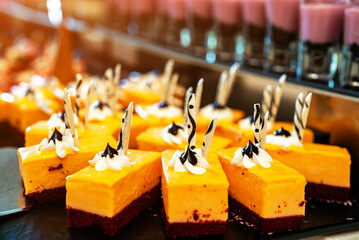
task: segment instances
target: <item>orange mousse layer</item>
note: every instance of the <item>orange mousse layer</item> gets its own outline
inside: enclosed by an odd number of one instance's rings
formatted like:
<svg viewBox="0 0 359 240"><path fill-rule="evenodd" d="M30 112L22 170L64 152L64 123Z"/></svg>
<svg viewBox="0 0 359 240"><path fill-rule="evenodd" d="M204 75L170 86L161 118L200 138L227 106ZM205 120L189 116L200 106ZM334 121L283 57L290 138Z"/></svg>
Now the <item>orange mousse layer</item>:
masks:
<svg viewBox="0 0 359 240"><path fill-rule="evenodd" d="M295 170L274 159L271 168L264 168L258 165L248 169L242 166L236 167L231 164L234 154L238 148L231 148L219 151L219 159L226 174L229 182L229 192L230 196L252 211L263 218L274 218L290 216L304 216L305 212L305 201L304 194L306 182L305 178Z"/></svg>
<svg viewBox="0 0 359 240"><path fill-rule="evenodd" d="M66 178L66 191L67 189L66 203L67 207L102 216L111 218L120 212L132 202L144 194L152 189L160 183L161 167L161 154L156 152L147 152L135 150L129 150L127 156L131 159L129 160L133 165L130 167L124 167L120 170L116 171L108 169L101 171L97 171L93 166L89 166Z"/></svg>
<svg viewBox="0 0 359 240"><path fill-rule="evenodd" d="M208 154L207 160L210 166L204 174L200 175L194 175L188 172L174 172L174 167L168 167L169 162L175 152L174 150L169 150L162 153L162 167L163 171L161 181L163 201L168 223L179 223L213 221L226 221L228 217L228 182L216 155L211 153Z"/></svg>
<svg viewBox="0 0 359 240"><path fill-rule="evenodd" d="M117 138L118 132L118 126L114 126L101 124L92 123L88 123L85 128L83 127L78 127L78 134L80 138L85 138L99 136L113 136ZM37 122L26 128L25 135L25 146L32 146L40 143L44 138L48 138L49 130L48 126L47 121L43 120Z"/></svg>
<svg viewBox="0 0 359 240"><path fill-rule="evenodd" d="M177 149L184 150L188 144L187 145L187 141L183 141L180 145L173 143L171 144L164 141L162 132L166 127L157 127L153 128L149 128L136 137L138 149L143 150L150 150L162 152L169 149ZM225 148L230 144L230 140L225 138L219 137L214 136L212 140L211 147L211 151L214 151ZM199 146L202 144L205 134L198 133L200 134L196 134L196 145Z"/></svg>
<svg viewBox="0 0 359 240"><path fill-rule="evenodd" d="M135 104L153 104L157 103L161 101L161 94L157 93L150 89L141 89L140 92L137 88L129 87L127 88L122 88L122 90L123 98L121 98L121 102L124 106L128 106L129 103L132 102Z"/></svg>
<svg viewBox="0 0 359 240"><path fill-rule="evenodd" d="M117 143L113 137L105 136L107 137L97 137L85 139L80 139L80 145L78 153L71 150L66 150L67 154L65 158L59 158L56 154L55 150L43 151L35 151L38 149L38 145L30 147L18 148L18 156L20 173L22 177L25 188L25 194L27 195L31 193L40 193L44 190L57 188L61 187L65 187L65 177L89 165L88 161L94 157L96 153L103 150L106 146L107 142L114 145ZM36 152L30 156L26 156L30 151L34 151Z"/></svg>
<svg viewBox="0 0 359 240"><path fill-rule="evenodd" d="M335 146L311 143L304 143L303 147L291 146L284 151L283 147L271 144L266 144L266 150L273 158L277 159L286 165L296 170L305 176L308 182L340 187L350 188L350 172L351 158L349 153L346 148Z"/></svg>

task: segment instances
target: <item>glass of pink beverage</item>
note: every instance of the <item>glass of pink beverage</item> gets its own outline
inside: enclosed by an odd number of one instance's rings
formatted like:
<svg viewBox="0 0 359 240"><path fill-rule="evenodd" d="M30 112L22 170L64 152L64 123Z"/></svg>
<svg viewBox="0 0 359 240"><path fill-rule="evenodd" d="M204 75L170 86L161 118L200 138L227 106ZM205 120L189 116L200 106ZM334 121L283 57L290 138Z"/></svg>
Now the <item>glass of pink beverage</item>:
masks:
<svg viewBox="0 0 359 240"><path fill-rule="evenodd" d="M344 36L343 57L341 63L340 81L342 86L346 88L354 89L359 90L359 0L350 0L346 5L344 16Z"/></svg>
<svg viewBox="0 0 359 240"><path fill-rule="evenodd" d="M267 67L271 71L278 73L285 73L295 75L297 58L298 33L299 31L299 0L266 0L267 29L268 42L266 40L267 56Z"/></svg>
<svg viewBox="0 0 359 240"><path fill-rule="evenodd" d="M190 41L189 32L186 26L186 0L166 0L166 12L168 21L167 25L167 29L166 40L167 45L177 48L185 48L189 46Z"/></svg>
<svg viewBox="0 0 359 240"><path fill-rule="evenodd" d="M195 54L199 56L203 56L206 54L207 42L207 33L211 30L213 25L212 14L212 0L186 0L187 12L187 25L190 31L191 37L191 48Z"/></svg>
<svg viewBox="0 0 359 240"><path fill-rule="evenodd" d="M298 59L297 76L304 80L319 82L327 84L332 88L334 85L334 78L337 72L339 60L339 54L341 35L343 27L345 0L302 0L300 7L300 37Z"/></svg>
<svg viewBox="0 0 359 240"><path fill-rule="evenodd" d="M156 1L154 0L130 0L131 16L131 24L128 30L131 35L137 35L144 38L148 39L152 39L153 38L154 30L154 24L156 13Z"/></svg>
<svg viewBox="0 0 359 240"><path fill-rule="evenodd" d="M244 50L242 33L243 11L243 0L213 0L213 9L214 27L218 37L217 38L218 41L216 50L219 60L226 61L232 61L236 60L241 62L243 58L243 50Z"/></svg>
<svg viewBox="0 0 359 240"><path fill-rule="evenodd" d="M243 5L243 15L244 19L243 28L243 33L245 41L244 60L244 64L250 67L261 68L263 67L264 53L264 41L266 34L266 23L267 21L265 11L265 0L244 0Z"/></svg>

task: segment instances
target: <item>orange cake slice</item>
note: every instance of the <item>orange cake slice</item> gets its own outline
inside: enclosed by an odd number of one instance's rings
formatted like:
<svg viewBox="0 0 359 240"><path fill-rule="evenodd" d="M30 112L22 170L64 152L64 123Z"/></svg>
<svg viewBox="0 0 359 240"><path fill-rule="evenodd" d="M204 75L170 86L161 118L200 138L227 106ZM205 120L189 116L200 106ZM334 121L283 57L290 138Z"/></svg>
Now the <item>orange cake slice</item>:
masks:
<svg viewBox="0 0 359 240"><path fill-rule="evenodd" d="M66 178L66 189L67 193L66 200L66 205L68 213L68 223L69 227L80 228L93 226L97 226L103 229L105 234L114 235L117 231L125 226L129 221L137 216L160 199L160 191L159 187L161 171L160 153L134 150L129 150L127 154L129 165L123 166L120 170L107 168L101 171L96 170L96 166L89 166ZM115 148L110 150L114 152ZM102 154L106 153L106 149Z"/></svg>
<svg viewBox="0 0 359 240"><path fill-rule="evenodd" d="M230 209L250 224L257 230L264 233L267 233L297 229L303 223L305 212L305 205L304 192L306 181L304 177L296 171L286 166L277 160L273 160L269 168L265 168L256 164L253 168L247 168L242 165L236 166L231 163L238 149L236 148L230 148L219 152L219 159L226 174L229 182Z"/></svg>
<svg viewBox="0 0 359 240"><path fill-rule="evenodd" d="M322 200L342 202L348 201L350 186L350 172L351 158L347 149L336 146L302 142L311 100L311 93L306 96L306 99L302 93L297 96L295 115L294 113L294 131L290 132L283 128L275 131L273 135L268 135L267 140L267 151L272 157L293 168L305 176L308 182L306 189L306 196L309 198L314 198Z"/></svg>
<svg viewBox="0 0 359 240"><path fill-rule="evenodd" d="M188 145L184 152L169 150L162 153L162 166L163 172L161 184L164 208L164 219L166 227L166 232L169 237L197 237L203 235L209 235L224 234L226 223L228 216L228 182L215 153L208 153L216 126L216 118L210 124L202 145L201 149L195 147L196 138L195 105L195 95L191 94L188 99L187 109L188 115Z"/></svg>
<svg viewBox="0 0 359 240"><path fill-rule="evenodd" d="M15 97L7 103L11 105L11 109L9 109L8 117L8 121L12 127L23 133L27 127L36 122L40 120L48 119L53 112L57 112L62 110L62 106L58 101L50 97L38 88L33 88L29 85L23 85L14 87L12 95Z"/></svg>
<svg viewBox="0 0 359 240"><path fill-rule="evenodd" d="M25 190L25 195L33 197L40 202L55 200L60 199L65 197L65 177L88 165L88 159L92 157L95 153L104 148L107 141L112 143L116 140L111 136L107 136L82 139L78 139L71 103L68 91L65 88L65 98L64 98L66 113L66 130L56 128L49 135L49 139L43 139L40 144L29 147L19 148L18 153L19 167Z"/></svg>
<svg viewBox="0 0 359 240"><path fill-rule="evenodd" d="M74 173L88 165L88 160L97 152L104 148L107 142L115 143L115 138L108 136L104 137L96 137L79 140L80 146L78 147L78 151L66 150L66 157L59 157L56 153L56 149L45 151L40 150L38 145L29 147L19 148L18 153L20 173L22 178L25 189L25 195L28 196L33 197L39 202L51 201L60 199L64 199L66 191L65 190L65 177Z"/></svg>
<svg viewBox="0 0 359 240"><path fill-rule="evenodd" d="M264 115L263 122L260 128L260 105L255 103L254 110L254 122L255 134L254 139L255 145L250 140L245 148L232 148L220 151L219 156L220 161L229 181L230 209L237 215L260 232L269 234L275 232L298 229L303 223L305 212L305 200L304 193L306 182L305 177L293 169L272 158L264 149L265 148L267 123L269 119L269 111Z"/></svg>
<svg viewBox="0 0 359 240"><path fill-rule="evenodd" d="M159 187L161 171L160 153L134 150L127 150L130 131L133 107L131 103L125 112L122 123L117 149L112 148L108 143L105 150L97 154L90 162L90 166L68 177L66 181L66 188L67 192L66 203L68 214L68 225L75 228L94 227L102 229L104 233L111 236L115 234L122 228L132 219L136 217L144 210L148 208L156 202L160 197L160 192Z"/></svg>

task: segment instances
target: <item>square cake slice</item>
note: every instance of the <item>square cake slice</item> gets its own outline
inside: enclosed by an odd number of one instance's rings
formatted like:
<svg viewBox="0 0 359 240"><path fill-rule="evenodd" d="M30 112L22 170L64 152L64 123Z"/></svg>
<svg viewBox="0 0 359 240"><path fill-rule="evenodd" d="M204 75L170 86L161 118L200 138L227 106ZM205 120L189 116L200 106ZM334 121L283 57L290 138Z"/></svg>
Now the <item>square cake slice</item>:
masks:
<svg viewBox="0 0 359 240"><path fill-rule="evenodd" d="M175 172L174 168L168 166L171 159L175 153L174 149L163 152L162 159L162 163L163 173L161 183L165 216L166 231L169 237L177 237L224 234L228 214L228 182L216 155L209 153L207 159L210 166L203 175L195 175L188 172Z"/></svg>

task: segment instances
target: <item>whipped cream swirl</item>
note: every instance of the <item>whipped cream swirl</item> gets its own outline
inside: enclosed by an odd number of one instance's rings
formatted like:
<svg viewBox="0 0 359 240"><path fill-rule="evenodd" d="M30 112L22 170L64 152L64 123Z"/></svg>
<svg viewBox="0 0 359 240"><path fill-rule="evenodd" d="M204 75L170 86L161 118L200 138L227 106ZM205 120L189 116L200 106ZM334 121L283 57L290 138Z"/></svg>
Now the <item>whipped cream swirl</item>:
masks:
<svg viewBox="0 0 359 240"><path fill-rule="evenodd" d="M105 150L99 153L97 153L93 159L89 161L90 165L94 166L96 171L103 171L107 169L114 170L120 170L124 167L131 167L133 163L129 162L130 158L125 155L123 150L118 151L110 146L108 142Z"/></svg>
<svg viewBox="0 0 359 240"><path fill-rule="evenodd" d="M88 114L88 118L90 121L93 120L97 120L101 121L105 119L114 115L114 113L108 103L99 101L95 101L90 105Z"/></svg>
<svg viewBox="0 0 359 240"><path fill-rule="evenodd" d="M187 140L188 137L186 131L185 127L181 124L182 125L178 125L173 122L173 123L167 126L162 132L162 136L165 142L171 144L176 143L174 144L178 144L178 145Z"/></svg>
<svg viewBox="0 0 359 240"><path fill-rule="evenodd" d="M195 148L197 149L191 150L187 147L186 150L183 154L178 149L172 157L170 161L168 166L173 167L174 167L174 172L189 172L192 174L196 175L200 175L206 172L206 169L210 167L210 166L206 159L202 156L201 149Z"/></svg>
<svg viewBox="0 0 359 240"><path fill-rule="evenodd" d="M233 111L230 108L226 107L216 107L215 105L211 104L209 104L201 109L201 114L209 118L213 118L211 117L217 116L217 119L221 119L232 120L234 117Z"/></svg>
<svg viewBox="0 0 359 240"><path fill-rule="evenodd" d="M273 161L270 155L264 150L256 146L250 141L244 149L240 148L235 152L234 157L231 162L231 164L238 167L238 166L242 166L248 169L258 165L264 168L270 168Z"/></svg>
<svg viewBox="0 0 359 240"><path fill-rule="evenodd" d="M24 152L24 157L26 158L38 155L43 151L49 151L55 149L57 156L61 158L65 158L67 154L66 150L70 150L76 152L80 151L79 150L78 148L74 146L74 141L69 132L68 131L67 136L63 135L63 128L62 130L61 128L59 132L55 127L54 133L50 131L49 135L49 139L46 138L42 140L42 142L38 145L26 148L27 150L28 151Z"/></svg>
<svg viewBox="0 0 359 240"><path fill-rule="evenodd" d="M52 114L50 118L47 122L48 129L51 130L55 128L65 129L65 112L59 112L61 113L53 114ZM78 116L74 115L75 124L77 125L79 122Z"/></svg>
<svg viewBox="0 0 359 240"><path fill-rule="evenodd" d="M158 104L154 104L154 105L149 106L142 110L148 115L151 116L155 116L159 118L165 118L178 117L182 116L182 109L174 106L166 106L162 107ZM136 108L136 112L138 110L137 106Z"/></svg>
<svg viewBox="0 0 359 240"><path fill-rule="evenodd" d="M282 128L274 132L274 134L268 135L266 139L266 143L273 144L278 146L282 146L285 151L287 149L292 145L300 147L304 147L303 146L300 140L294 134L287 131L282 127Z"/></svg>

